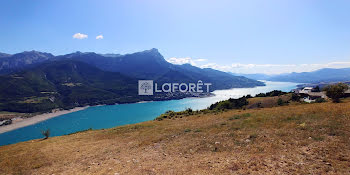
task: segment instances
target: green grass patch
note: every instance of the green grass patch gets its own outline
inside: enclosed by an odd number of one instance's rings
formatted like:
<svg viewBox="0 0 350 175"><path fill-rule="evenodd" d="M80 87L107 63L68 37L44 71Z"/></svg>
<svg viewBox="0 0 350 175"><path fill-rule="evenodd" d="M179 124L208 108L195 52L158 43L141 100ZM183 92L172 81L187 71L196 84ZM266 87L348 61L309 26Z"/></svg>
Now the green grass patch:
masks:
<svg viewBox="0 0 350 175"><path fill-rule="evenodd" d="M191 129L188 128L184 130L185 133L190 132L191 132Z"/></svg>

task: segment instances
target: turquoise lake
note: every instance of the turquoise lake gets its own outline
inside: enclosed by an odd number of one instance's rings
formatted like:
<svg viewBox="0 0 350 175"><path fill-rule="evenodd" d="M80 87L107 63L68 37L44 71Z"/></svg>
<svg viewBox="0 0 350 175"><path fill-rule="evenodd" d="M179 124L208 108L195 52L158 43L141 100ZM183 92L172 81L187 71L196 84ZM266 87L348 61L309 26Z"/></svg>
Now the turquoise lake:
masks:
<svg viewBox="0 0 350 175"><path fill-rule="evenodd" d="M94 129L98 129L109 128L128 124L132 124L155 119L158 116L168 110L180 111L190 107L195 110L207 108L209 105L219 101L231 98L238 98L249 94L253 95L264 92L268 92L274 90L280 90L288 92L296 87L297 83L281 82L272 82L266 81L266 86L251 88L238 88L226 90L218 90L213 92L215 96L204 98L188 98L179 100L159 101L128 104L123 104L104 106L96 106L90 107L84 110L62 115L39 123L0 134L0 145L5 145L29 140L42 138L41 130L50 129L51 136L57 136L64 135L91 128Z"/></svg>

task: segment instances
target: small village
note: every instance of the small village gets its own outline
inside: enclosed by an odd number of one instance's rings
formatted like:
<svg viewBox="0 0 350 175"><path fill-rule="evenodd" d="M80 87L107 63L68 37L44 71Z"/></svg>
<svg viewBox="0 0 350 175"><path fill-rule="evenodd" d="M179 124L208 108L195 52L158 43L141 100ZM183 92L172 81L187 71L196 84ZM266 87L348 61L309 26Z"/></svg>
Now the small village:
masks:
<svg viewBox="0 0 350 175"><path fill-rule="evenodd" d="M306 86L306 87L295 89L291 91L301 96L303 101L308 103L315 102L316 102L317 99L323 99L327 100L328 98L325 91L322 91L319 86L312 87L310 86ZM344 92L346 98L350 96L350 88Z"/></svg>

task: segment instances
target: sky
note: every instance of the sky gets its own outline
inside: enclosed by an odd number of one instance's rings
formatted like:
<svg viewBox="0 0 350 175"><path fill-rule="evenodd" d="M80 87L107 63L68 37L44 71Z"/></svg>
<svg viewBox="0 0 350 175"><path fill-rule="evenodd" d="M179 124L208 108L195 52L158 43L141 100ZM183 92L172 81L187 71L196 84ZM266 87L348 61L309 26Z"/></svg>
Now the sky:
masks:
<svg viewBox="0 0 350 175"><path fill-rule="evenodd" d="M158 0L69 0L0 0L0 52L13 54L24 51L33 50L48 52L58 55L65 54L77 51L88 52L125 54L155 48L170 62L177 64L189 63L201 67L208 67L238 73L258 73L275 74L280 73L310 71L326 67L342 68L350 66L350 0L344 0L250 0L178 0L174 1Z"/></svg>

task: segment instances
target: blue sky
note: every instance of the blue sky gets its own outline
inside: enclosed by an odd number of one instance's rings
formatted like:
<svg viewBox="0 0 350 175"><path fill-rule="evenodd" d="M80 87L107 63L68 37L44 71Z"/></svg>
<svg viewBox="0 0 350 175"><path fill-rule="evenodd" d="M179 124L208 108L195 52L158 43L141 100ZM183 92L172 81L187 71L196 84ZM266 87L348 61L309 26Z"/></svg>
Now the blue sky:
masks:
<svg viewBox="0 0 350 175"><path fill-rule="evenodd" d="M0 52L15 53L27 50L35 50L49 52L56 55L79 51L92 51L100 53L129 53L157 47L166 59L174 63L191 63L197 66L214 68L227 71L249 73L275 73L309 71L324 67L350 67L350 1L346 0L306 0L244 0L240 1L228 0L179 0L175 1L157 0L119 0L102 0L96 1L80 0L0 0ZM72 36L79 36L84 39L77 39ZM100 35L104 36L99 39L95 38Z"/></svg>

